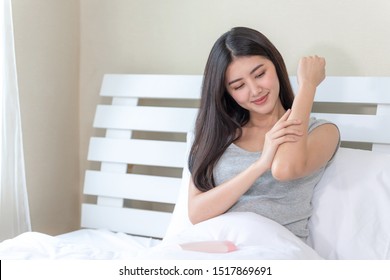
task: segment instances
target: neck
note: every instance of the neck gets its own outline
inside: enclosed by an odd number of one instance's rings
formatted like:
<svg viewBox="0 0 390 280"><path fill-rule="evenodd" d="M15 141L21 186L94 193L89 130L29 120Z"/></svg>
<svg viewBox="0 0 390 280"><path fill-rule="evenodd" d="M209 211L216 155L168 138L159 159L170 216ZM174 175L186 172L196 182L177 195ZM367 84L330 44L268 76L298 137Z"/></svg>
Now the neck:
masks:
<svg viewBox="0 0 390 280"><path fill-rule="evenodd" d="M246 126L249 127L255 127L265 129L269 129L274 126L277 121L281 118L286 111L283 107L282 105L278 106L274 106L276 107L270 112L266 114L260 114L253 112L250 113L250 117L248 122Z"/></svg>

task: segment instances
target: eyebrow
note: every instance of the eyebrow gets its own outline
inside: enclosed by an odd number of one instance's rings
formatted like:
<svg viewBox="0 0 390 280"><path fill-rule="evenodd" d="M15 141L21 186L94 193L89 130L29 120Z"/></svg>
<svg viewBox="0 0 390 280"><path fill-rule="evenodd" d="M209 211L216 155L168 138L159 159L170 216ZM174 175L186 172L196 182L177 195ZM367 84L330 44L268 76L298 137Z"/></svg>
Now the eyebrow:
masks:
<svg viewBox="0 0 390 280"><path fill-rule="evenodd" d="M260 64L258 65L251 70L250 74L252 74L257 70L263 66L264 66L264 64ZM241 78L237 78L239 79L236 79L232 81L231 81L227 84L230 85L243 79Z"/></svg>

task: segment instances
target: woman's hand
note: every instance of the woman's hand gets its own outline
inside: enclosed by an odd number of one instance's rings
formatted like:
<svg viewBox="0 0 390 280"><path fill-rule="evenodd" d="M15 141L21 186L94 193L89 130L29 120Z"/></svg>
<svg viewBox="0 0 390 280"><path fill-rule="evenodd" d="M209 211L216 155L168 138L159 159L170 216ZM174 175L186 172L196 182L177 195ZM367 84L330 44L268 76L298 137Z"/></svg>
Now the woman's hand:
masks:
<svg viewBox="0 0 390 280"><path fill-rule="evenodd" d="M266 169L270 169L272 165L273 160L277 150L280 145L287 142L294 142L298 141L303 134L300 127L301 121L296 119L288 120L291 110L289 109L276 123L272 128L272 129L265 134L265 137L263 149L260 159L259 158L258 163L264 165Z"/></svg>
<svg viewBox="0 0 390 280"><path fill-rule="evenodd" d="M303 57L299 62L297 73L297 77L299 86L308 86L317 87L325 78L325 67L326 63L324 58L316 56L310 56L308 57Z"/></svg>

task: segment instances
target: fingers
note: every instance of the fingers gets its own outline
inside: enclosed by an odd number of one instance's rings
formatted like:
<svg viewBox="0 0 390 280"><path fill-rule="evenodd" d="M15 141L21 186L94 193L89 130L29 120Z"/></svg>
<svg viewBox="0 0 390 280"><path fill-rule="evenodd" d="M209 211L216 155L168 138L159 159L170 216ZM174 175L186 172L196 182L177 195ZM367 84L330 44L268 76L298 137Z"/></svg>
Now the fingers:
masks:
<svg viewBox="0 0 390 280"><path fill-rule="evenodd" d="M324 57L320 57L320 56L315 55L313 56L309 56L303 57L301 58L301 62L304 61L313 62L317 62L323 65L324 67L326 63L326 61Z"/></svg>
<svg viewBox="0 0 390 280"><path fill-rule="evenodd" d="M284 121L288 119L288 117L291 113L291 109L287 109L287 110L279 120L279 122L282 121Z"/></svg>
<svg viewBox="0 0 390 280"><path fill-rule="evenodd" d="M301 58L300 62L299 62L297 75L298 77L298 81L300 85L304 84L309 83L314 86L318 86L325 78L325 70L326 62L324 58L323 57L315 56L307 56L309 57L305 57Z"/></svg>
<svg viewBox="0 0 390 280"><path fill-rule="evenodd" d="M325 58L314 55L316 56L311 56L303 57L300 59L299 66L313 67L317 67L320 69L325 69L326 63L326 62Z"/></svg>
<svg viewBox="0 0 390 280"><path fill-rule="evenodd" d="M288 116L289 117L291 113L291 109L288 109L281 118L277 121L272 129L279 129L287 127L293 125L297 125L301 124L301 121L297 119L294 119L288 120Z"/></svg>
<svg viewBox="0 0 390 280"><path fill-rule="evenodd" d="M279 120L278 122L284 121L287 120L291 112L291 109L288 109Z"/></svg>
<svg viewBox="0 0 390 280"><path fill-rule="evenodd" d="M300 127L300 121L294 120L285 120L282 116L283 119L269 131L265 134L265 140L262 153L260 159L269 169L271 165L276 152L279 146L284 143L291 142L296 142L302 139L303 133Z"/></svg>
<svg viewBox="0 0 390 280"><path fill-rule="evenodd" d="M300 140L304 134L301 128L301 121L296 119L290 120L287 118L290 116L291 110L287 110L285 113L267 133L266 132L262 155L260 160L269 167L271 166L273 158L279 146L280 145L287 142L296 142Z"/></svg>
<svg viewBox="0 0 390 280"><path fill-rule="evenodd" d="M298 136L299 137L303 135L303 133L298 127L294 126L289 126L291 127L283 128L281 129L276 131L272 134L272 138L275 139L286 136L293 136L294 139L294 136Z"/></svg>
<svg viewBox="0 0 390 280"><path fill-rule="evenodd" d="M290 134L288 135L284 135L280 137L279 137L274 140L275 142L278 146L284 143L291 142L296 142L300 140L302 136L297 134L297 135Z"/></svg>
<svg viewBox="0 0 390 280"><path fill-rule="evenodd" d="M267 137L270 142L277 146L286 142L296 142L300 140L304 134L300 129L293 126L289 126L291 127L284 128L277 130L273 131L269 131Z"/></svg>
<svg viewBox="0 0 390 280"><path fill-rule="evenodd" d="M282 142L289 141L296 141L304 134L301 128L300 124L303 123L299 120L295 119L288 120L288 118L291 112L290 108L278 121L271 130L267 133L268 135L269 140L275 140L280 138L281 143ZM277 141L277 144L279 144L279 141Z"/></svg>

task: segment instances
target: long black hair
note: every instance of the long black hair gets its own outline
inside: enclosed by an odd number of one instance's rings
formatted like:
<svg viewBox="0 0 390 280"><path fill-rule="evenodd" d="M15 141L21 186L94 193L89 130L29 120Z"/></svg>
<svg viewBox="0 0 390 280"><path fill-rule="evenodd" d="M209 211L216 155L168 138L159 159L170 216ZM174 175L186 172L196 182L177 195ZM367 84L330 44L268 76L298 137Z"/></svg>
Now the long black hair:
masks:
<svg viewBox="0 0 390 280"><path fill-rule="evenodd" d="M244 27L236 27L222 35L215 43L211 50L205 68L202 86L200 107L195 126L195 134L194 141L189 156L189 166L195 186L202 191L206 191L216 186L215 185L213 174L214 167L221 156L228 146L240 137L242 133L242 128L249 120L249 112L237 104L227 91L225 84L225 73L228 66L232 61L234 57L259 55L268 59L274 64L279 81L280 87L279 97L284 108L285 109L291 108L294 96L284 61L281 55L274 45L261 33L255 30Z"/></svg>

